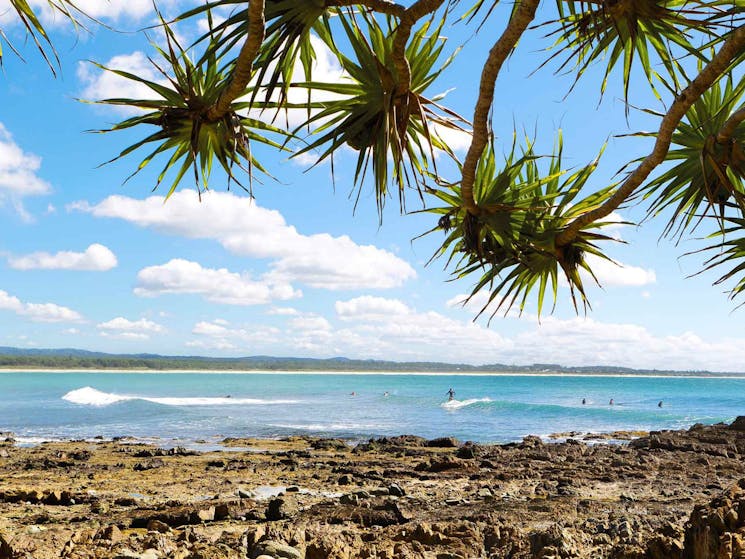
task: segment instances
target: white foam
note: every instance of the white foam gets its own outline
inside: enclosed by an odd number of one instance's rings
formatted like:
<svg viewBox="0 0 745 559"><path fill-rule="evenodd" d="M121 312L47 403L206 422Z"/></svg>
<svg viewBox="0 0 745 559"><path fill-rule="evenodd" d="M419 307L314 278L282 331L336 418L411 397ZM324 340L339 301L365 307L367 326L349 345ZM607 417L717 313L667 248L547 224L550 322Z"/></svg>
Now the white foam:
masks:
<svg viewBox="0 0 745 559"><path fill-rule="evenodd" d="M111 393L103 392L89 386L70 391L61 398L74 404L95 406L97 407L106 406L118 402L132 399L132 397Z"/></svg>
<svg viewBox="0 0 745 559"><path fill-rule="evenodd" d="M478 403L489 402L493 402L489 397L483 398L469 399L460 401L455 399L442 403L441 406L446 409L458 409Z"/></svg>
<svg viewBox="0 0 745 559"><path fill-rule="evenodd" d="M124 401L139 400L169 406L179 406L183 407L194 406L246 405L263 405L292 404L299 403L299 400L283 399L265 399L221 397L149 397L103 392L89 386L70 391L61 398L75 404L101 407Z"/></svg>

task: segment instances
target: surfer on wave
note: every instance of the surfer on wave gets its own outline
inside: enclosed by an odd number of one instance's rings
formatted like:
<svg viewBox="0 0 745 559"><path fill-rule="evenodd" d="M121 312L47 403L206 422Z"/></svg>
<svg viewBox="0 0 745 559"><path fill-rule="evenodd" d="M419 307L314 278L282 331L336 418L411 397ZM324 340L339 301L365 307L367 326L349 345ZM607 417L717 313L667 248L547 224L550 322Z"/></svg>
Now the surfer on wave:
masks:
<svg viewBox="0 0 745 559"><path fill-rule="evenodd" d="M453 401L455 396L455 392L452 387L447 391L448 399L448 401Z"/></svg>

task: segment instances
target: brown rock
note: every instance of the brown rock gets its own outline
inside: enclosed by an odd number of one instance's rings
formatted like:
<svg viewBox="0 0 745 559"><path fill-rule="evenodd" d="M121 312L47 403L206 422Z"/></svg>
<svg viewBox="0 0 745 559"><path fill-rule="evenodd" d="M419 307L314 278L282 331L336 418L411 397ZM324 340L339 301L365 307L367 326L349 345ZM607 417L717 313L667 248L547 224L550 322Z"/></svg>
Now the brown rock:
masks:
<svg viewBox="0 0 745 559"><path fill-rule="evenodd" d="M121 542L124 538L124 537L120 529L115 525L110 525L100 529L95 535L95 539L103 539L108 541L114 544Z"/></svg>
<svg viewBox="0 0 745 559"><path fill-rule="evenodd" d="M280 520L294 516L298 510L297 502L293 499L285 497L278 497L269 501L268 505L265 512L266 519L272 521Z"/></svg>

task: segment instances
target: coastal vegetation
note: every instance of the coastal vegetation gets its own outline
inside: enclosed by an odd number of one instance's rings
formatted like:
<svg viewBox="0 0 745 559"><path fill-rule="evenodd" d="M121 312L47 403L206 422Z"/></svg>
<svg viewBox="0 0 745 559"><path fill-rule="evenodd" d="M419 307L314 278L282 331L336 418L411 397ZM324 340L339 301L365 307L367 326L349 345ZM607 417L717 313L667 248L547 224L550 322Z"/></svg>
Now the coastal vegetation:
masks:
<svg viewBox="0 0 745 559"><path fill-rule="evenodd" d="M103 131L140 135L115 158L131 159L141 151L146 154L134 164L134 175L157 160L162 169L153 185L170 195L185 181L201 192L214 184L213 169L251 194L252 175L271 172L251 147L270 146L319 163L350 149L356 153L355 187L359 201L370 188L380 213L389 198L397 199L403 212L414 197L432 217L429 233L443 240L435 255L445 260L455 279L472 281L471 296L487 293L481 313L522 311L531 300L540 312L555 305L559 286L566 283L576 311L588 308L584 284L595 280L594 262L609 261L608 246L617 241L607 231L616 210L632 203L644 204L648 221L662 220L663 235L676 241L706 236L703 270L713 270L734 300L745 290L745 120L743 64L745 48L745 0L517 0L506 10L495 0L417 0L403 4L388 0L216 0L196 5L174 19L161 19L159 58L151 60L162 79L155 81L114 68L106 69L147 88L149 97L95 100L100 103L136 109L137 113ZM539 153L532 135L519 142L522 127L516 123L513 138L495 138L491 119L504 116L495 106L499 73L529 28L545 30L545 64L559 73L572 72L575 86L600 66L598 89L601 98L616 87L623 97L625 114L643 109L656 120L654 130L629 134L648 141L647 155L627 162L617 183L596 179L601 157L575 167L566 164L572 146L564 146L561 133L538 124L541 135L556 134L554 154ZM458 63L457 46L446 45L444 26L467 25L470 33L494 33L495 41L471 81L480 80L472 114L457 115L433 87L446 66ZM9 0L31 39L54 72L57 55L33 6L24 0ZM314 60L321 47L332 54L345 76L330 84L313 75ZM206 32L193 44L181 45L174 25L193 18L206 20ZM72 0L48 0L69 22L93 25ZM465 158L460 162L445 138L453 130L471 135ZM443 174L443 156L452 159L456 177ZM651 90L658 105L637 108ZM305 116L300 124L290 127L288 114Z"/></svg>
<svg viewBox="0 0 745 559"><path fill-rule="evenodd" d="M166 356L149 354L121 355L70 349L29 350L5 347L0 347L0 369L69 370L147 370L254 371L381 372L468 373L473 374L484 373L602 375L724 376L738 376L738 373L719 373L708 371L642 370L623 367L605 366L564 366L556 364L543 364L521 365L493 363L481 365L435 362L408 362L338 358L321 358L254 356L227 358L219 358L199 356Z"/></svg>

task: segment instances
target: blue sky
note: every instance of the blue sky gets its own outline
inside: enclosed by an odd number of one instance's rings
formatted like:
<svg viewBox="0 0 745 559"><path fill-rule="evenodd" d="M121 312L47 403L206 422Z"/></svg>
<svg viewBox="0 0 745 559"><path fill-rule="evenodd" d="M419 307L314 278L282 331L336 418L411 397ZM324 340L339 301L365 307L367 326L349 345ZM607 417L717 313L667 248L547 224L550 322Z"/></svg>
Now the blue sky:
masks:
<svg viewBox="0 0 745 559"><path fill-rule="evenodd" d="M132 158L99 168L137 137L126 133L102 135L85 132L109 126L128 115L77 100L129 95L132 86L100 72L88 60L154 77L146 56L154 54L144 33L132 32L154 23L150 0L79 2L116 31L93 24L76 35L60 22L48 21L62 64L56 80L6 12L0 23L22 48L26 63L6 52L0 95L0 345L27 347L72 347L120 353L305 356L523 364L543 362L577 365L607 364L646 368L744 370L745 348L742 315L708 274L685 279L699 269L703 257L681 255L701 246L701 242L658 240L663 223L613 227L613 235L625 241L607 250L622 266L599 265L597 272L603 287L588 290L593 310L578 318L563 287L555 313L536 318L534 303L522 314L471 321L480 306L458 304L471 289L469 280L450 282L442 260L425 266L441 240L439 233L412 241L436 223L432 215L399 213L396 199L389 200L380 226L369 184L364 188L355 213L352 180L354 156L350 149L335 160L335 185L327 163L308 170L307 159L296 161L259 146L255 151L275 177L254 185L255 201L239 189L226 190L225 178L215 174L210 191L200 201L188 182L164 205L162 191L152 191L156 173L148 170L122 185L140 160ZM581 165L593 160L605 140L609 143L593 185L603 187L623 164L650 151L650 141L615 136L655 127L655 120L633 109L627 122L618 88L612 88L600 104L596 68L565 98L572 78L553 75L551 66L534 73L550 43L539 29L527 34L497 83L494 128L503 149L510 143L513 125L537 135L540 148L548 152L559 129L563 131L568 164ZM433 88L433 93L451 89L445 103L470 118L480 65L505 16L499 11L483 32L469 41L463 25L446 28L452 48L465 41L463 51ZM637 75L630 94L635 105L660 109ZM318 73L339 80L339 70L328 56L319 57ZM621 209L616 219L638 222L644 215L643 205ZM194 21L177 29L186 42L198 35L200 22ZM462 156L468 144L463 136L451 136L450 143ZM441 172L452 177L452 166L441 160ZM412 194L408 210L422 207ZM165 2L165 11L186 4Z"/></svg>

